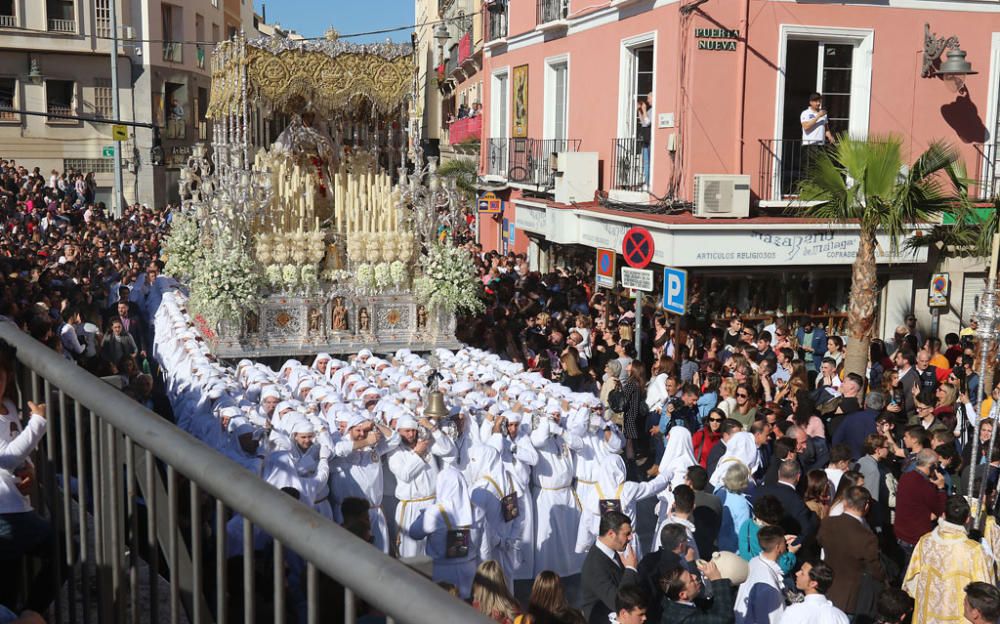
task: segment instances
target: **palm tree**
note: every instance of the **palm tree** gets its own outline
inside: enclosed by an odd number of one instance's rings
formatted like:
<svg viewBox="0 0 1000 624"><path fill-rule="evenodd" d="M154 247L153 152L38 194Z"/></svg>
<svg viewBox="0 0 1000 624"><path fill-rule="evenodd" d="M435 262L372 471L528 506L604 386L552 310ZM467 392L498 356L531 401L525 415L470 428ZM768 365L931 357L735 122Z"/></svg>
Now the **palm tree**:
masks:
<svg viewBox="0 0 1000 624"><path fill-rule="evenodd" d="M863 140L844 135L827 150L819 152L813 160L805 178L799 183L799 198L806 202L819 202L805 209L806 216L859 225L859 246L852 268L852 280L848 311L849 338L844 371L865 375L870 342L875 322L875 311L878 293L876 255L877 233L888 235L892 254L896 253L909 225L932 221L962 198L946 186L941 178L955 180L953 173L958 154L945 143L935 142L907 169L902 158L902 140L894 135Z"/></svg>

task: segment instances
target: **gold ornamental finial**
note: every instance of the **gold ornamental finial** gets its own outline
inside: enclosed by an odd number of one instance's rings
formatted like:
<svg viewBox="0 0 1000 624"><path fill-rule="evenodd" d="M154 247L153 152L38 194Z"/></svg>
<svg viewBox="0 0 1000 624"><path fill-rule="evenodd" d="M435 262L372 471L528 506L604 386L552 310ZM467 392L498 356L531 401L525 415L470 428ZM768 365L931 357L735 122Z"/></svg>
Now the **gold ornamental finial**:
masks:
<svg viewBox="0 0 1000 624"><path fill-rule="evenodd" d="M329 41L334 41L338 40L340 36L338 31L335 28L331 27L325 32L325 38Z"/></svg>

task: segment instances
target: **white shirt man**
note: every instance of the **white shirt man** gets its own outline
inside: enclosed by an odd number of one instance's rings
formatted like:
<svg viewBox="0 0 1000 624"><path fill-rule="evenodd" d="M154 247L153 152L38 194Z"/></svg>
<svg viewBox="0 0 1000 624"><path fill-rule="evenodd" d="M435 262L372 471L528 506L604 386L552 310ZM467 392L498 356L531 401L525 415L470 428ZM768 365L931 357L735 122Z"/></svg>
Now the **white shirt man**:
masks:
<svg viewBox="0 0 1000 624"><path fill-rule="evenodd" d="M406 414L397 420L396 429L400 438L400 445L389 454L388 465L396 480L395 495L398 502L396 509L397 545L399 557L411 557L423 555L425 551L424 541L412 539L406 532L423 509L434 503L434 491L439 469L438 458L448 457L456 451L451 439L444 435L427 419L417 420ZM420 430L421 426L429 433L421 439Z"/></svg>
<svg viewBox="0 0 1000 624"><path fill-rule="evenodd" d="M821 562L814 565L809 562L805 562L796 574L796 587L805 594L803 602L786 607L779 624L796 624L807 621L811 624L848 624L849 620L845 613L835 606L824 594L833 581L833 572L827 564Z"/></svg>
<svg viewBox="0 0 1000 624"><path fill-rule="evenodd" d="M353 497L367 500L370 506L369 513L374 545L388 555L389 544L385 517L381 507L384 487L381 458L398 444L398 434L373 422L363 415L354 414L347 423L347 435L334 447L335 463L343 478L336 481L334 489L335 499L335 521L340 519L339 504L346 498Z"/></svg>
<svg viewBox="0 0 1000 624"><path fill-rule="evenodd" d="M815 92L810 98L809 107L800 114L800 121L802 128L802 145L822 145L828 142L833 142L833 138L828 128L828 116L827 111L822 109L822 96Z"/></svg>

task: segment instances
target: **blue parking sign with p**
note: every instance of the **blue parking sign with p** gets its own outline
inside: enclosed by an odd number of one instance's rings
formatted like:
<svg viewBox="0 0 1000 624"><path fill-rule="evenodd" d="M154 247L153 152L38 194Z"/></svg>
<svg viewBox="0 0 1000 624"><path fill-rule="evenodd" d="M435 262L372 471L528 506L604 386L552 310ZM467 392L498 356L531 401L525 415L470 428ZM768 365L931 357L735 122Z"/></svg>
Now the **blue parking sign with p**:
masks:
<svg viewBox="0 0 1000 624"><path fill-rule="evenodd" d="M682 315L686 313L687 285L687 272L682 269L667 267L664 270L664 282L663 305L664 310L675 314Z"/></svg>

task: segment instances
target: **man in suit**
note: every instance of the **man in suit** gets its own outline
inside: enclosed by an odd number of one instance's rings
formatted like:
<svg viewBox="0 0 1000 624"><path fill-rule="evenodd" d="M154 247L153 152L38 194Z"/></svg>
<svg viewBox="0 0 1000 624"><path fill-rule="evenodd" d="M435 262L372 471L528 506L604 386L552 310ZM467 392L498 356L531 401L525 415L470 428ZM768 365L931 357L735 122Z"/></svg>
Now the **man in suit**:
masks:
<svg viewBox="0 0 1000 624"><path fill-rule="evenodd" d="M915 367L916 363L916 356L911 352L905 349L900 349L895 356L895 362L898 373L899 385L902 391L903 407L903 412L906 418L897 419L897 422L905 422L908 418L916 413L913 392L913 386L920 384L920 376Z"/></svg>
<svg viewBox="0 0 1000 624"><path fill-rule="evenodd" d="M581 607L584 614L590 624L606 624L609 615L615 608L616 595L621 587L638 584L637 557L630 543L632 536L631 519L620 512L611 511L601 517L599 528L600 534L584 560L581 576L582 602Z"/></svg>
<svg viewBox="0 0 1000 624"><path fill-rule="evenodd" d="M119 300L116 306L117 317L112 318L112 322L117 318L122 324L123 333L127 334L131 336L139 352L141 357L145 357L146 348L145 339L145 332L135 304L131 304L126 300Z"/></svg>
<svg viewBox="0 0 1000 624"><path fill-rule="evenodd" d="M132 336L124 331L122 321L116 318L111 321L111 333L105 337L104 341L101 347L101 357L110 365L117 367L123 358L128 357L133 357L137 354L138 350L137 346Z"/></svg>
<svg viewBox="0 0 1000 624"><path fill-rule="evenodd" d="M797 536L800 543L815 535L817 524L817 517L806 505L796 489L802 470L797 460L793 458L781 461L778 470L778 479L776 483L760 488L755 496L772 495L780 501L784 510L782 526L786 534L793 534Z"/></svg>
<svg viewBox="0 0 1000 624"><path fill-rule="evenodd" d="M870 493L864 487L853 486L847 490L844 501L844 514L825 518L820 527L818 539L825 552L824 560L834 571L834 580L826 595L838 608L850 615L870 615L874 604L858 605L858 598L864 573L870 576L868 583L881 583L885 578L885 573L879 557L879 548L877 536L867 525L864 518L872 499Z"/></svg>
<svg viewBox="0 0 1000 624"><path fill-rule="evenodd" d="M865 409L853 412L842 417L834 417L833 424L832 445L845 444L851 449L853 459L857 460L863 456L865 441L869 435L876 433L876 419L886 405L885 396L880 392L875 391L868 394L865 398Z"/></svg>

